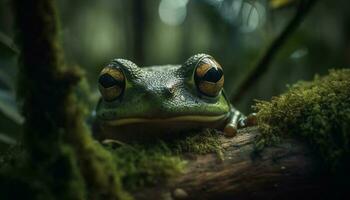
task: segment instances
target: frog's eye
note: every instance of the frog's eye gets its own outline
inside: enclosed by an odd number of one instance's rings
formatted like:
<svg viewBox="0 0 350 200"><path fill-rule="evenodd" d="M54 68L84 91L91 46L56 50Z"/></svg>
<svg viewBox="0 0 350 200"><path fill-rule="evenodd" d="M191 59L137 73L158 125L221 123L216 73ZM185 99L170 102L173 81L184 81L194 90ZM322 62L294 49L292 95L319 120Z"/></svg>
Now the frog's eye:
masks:
<svg viewBox="0 0 350 200"><path fill-rule="evenodd" d="M218 95L221 91L223 87L224 81L224 76L222 67L212 58L207 57L201 60L197 65L194 76L194 79L198 90L203 94L210 97L214 97Z"/></svg>
<svg viewBox="0 0 350 200"><path fill-rule="evenodd" d="M125 78L124 74L121 69L114 67L106 66L101 72L98 80L99 86L99 90L102 96L105 101L112 101L116 99L121 96L125 88Z"/></svg>

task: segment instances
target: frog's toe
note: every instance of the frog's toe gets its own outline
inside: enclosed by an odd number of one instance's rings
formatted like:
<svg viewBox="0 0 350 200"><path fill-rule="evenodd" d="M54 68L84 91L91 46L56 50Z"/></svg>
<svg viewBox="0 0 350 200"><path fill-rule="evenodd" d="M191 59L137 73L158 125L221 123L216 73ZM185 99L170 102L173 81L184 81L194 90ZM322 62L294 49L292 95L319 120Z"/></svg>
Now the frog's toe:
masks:
<svg viewBox="0 0 350 200"><path fill-rule="evenodd" d="M236 136L237 132L237 127L233 124L229 123L231 124L227 124L224 129L224 131L223 131L225 136L228 137L232 137Z"/></svg>
<svg viewBox="0 0 350 200"><path fill-rule="evenodd" d="M258 125L257 124L257 118L256 113L253 113L249 115L245 118L240 119L237 124L238 129L243 128L254 126Z"/></svg>
<svg viewBox="0 0 350 200"><path fill-rule="evenodd" d="M240 119L239 119L237 123L237 128L239 129L247 127L246 123L246 119L248 118L245 117Z"/></svg>

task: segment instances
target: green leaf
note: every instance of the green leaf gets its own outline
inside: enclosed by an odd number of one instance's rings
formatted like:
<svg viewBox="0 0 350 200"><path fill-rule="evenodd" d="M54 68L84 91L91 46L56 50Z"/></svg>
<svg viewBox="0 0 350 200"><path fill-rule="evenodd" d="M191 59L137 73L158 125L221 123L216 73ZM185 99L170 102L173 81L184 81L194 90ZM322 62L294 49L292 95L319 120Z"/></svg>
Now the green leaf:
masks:
<svg viewBox="0 0 350 200"><path fill-rule="evenodd" d="M1 133L0 131L0 142L3 143L7 144L12 145L16 144L16 140L8 136L10 134Z"/></svg>
<svg viewBox="0 0 350 200"><path fill-rule="evenodd" d="M7 57L19 54L19 51L17 47L14 43L12 39L6 35L4 33L0 32L0 56L4 56Z"/></svg>
<svg viewBox="0 0 350 200"><path fill-rule="evenodd" d="M15 84L13 78L10 74L6 72L6 69L2 68L0 68L0 89L3 89L14 90Z"/></svg>
<svg viewBox="0 0 350 200"><path fill-rule="evenodd" d="M23 117L18 111L14 95L11 92L3 90L0 90L0 112L1 112L14 122L19 125L23 123L24 122L24 118Z"/></svg>

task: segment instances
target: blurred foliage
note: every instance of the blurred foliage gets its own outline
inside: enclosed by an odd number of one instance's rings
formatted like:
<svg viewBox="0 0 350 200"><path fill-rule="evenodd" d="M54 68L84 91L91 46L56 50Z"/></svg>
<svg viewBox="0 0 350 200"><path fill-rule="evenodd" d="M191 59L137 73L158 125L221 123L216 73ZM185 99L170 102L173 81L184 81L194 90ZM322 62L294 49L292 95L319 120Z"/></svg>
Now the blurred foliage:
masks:
<svg viewBox="0 0 350 200"><path fill-rule="evenodd" d="M20 127L24 120L18 110L15 98L16 66L17 62L16 61L18 53L19 52L16 46L10 37L1 32L0 33L0 150L4 149L11 145L15 144L17 139L19 139Z"/></svg>
<svg viewBox="0 0 350 200"><path fill-rule="evenodd" d="M104 0L84 1L80 0L74 1L63 0L58 1L61 19L61 31L60 35L63 42L67 61L71 65L79 65L86 71L87 79L85 84L92 87L81 87L92 96L87 98L82 92L81 98L88 101L90 112L99 96L97 89L96 79L101 68L113 58L124 58L132 60L140 66L183 63L190 56L200 52L211 54L221 63L225 71L225 89L229 96L233 94L242 80L256 63L260 56L293 15L299 1L295 0L171 0L141 1ZM329 68L349 67L350 59L350 14L347 9L350 5L350 1L345 0L329 1L331 0L319 1L296 32L292 35L273 61L267 73L252 87L235 107L246 113L251 111L250 107L255 99L265 100L284 91L286 84L293 83L301 79L311 79L315 73L325 74ZM16 70L18 51L13 41L15 33L13 29L13 14L11 10L11 0L0 0L0 151L10 141L18 139L19 135L20 125L23 120L17 110L13 91L16 81Z"/></svg>
<svg viewBox="0 0 350 200"><path fill-rule="evenodd" d="M293 0L270 0L270 6L275 9L281 8L289 5L297 1Z"/></svg>

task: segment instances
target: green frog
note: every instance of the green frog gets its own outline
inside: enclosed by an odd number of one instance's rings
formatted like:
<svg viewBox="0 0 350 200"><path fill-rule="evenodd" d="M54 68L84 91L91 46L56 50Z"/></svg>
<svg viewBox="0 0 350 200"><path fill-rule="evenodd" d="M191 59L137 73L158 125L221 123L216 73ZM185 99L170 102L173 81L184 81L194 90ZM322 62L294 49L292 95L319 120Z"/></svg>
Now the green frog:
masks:
<svg viewBox="0 0 350 200"><path fill-rule="evenodd" d="M226 136L234 136L237 131L237 126L244 126L244 121L245 117L231 105L223 89L224 81L223 67L211 56L206 54L198 54L191 57L181 65L170 65L143 67L141 68L129 60L121 59L115 59L102 69L98 81L99 88L102 98L100 99L96 108L95 135L98 139L117 139L123 141L128 141L138 139L146 139L156 137L169 136L173 136L181 132L205 128L211 128L222 130Z"/></svg>

